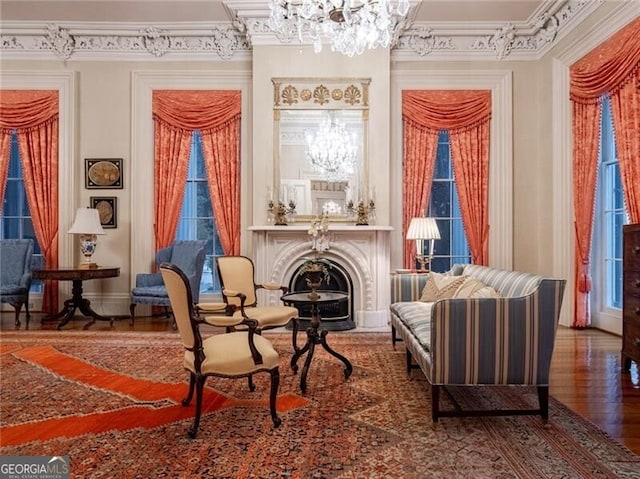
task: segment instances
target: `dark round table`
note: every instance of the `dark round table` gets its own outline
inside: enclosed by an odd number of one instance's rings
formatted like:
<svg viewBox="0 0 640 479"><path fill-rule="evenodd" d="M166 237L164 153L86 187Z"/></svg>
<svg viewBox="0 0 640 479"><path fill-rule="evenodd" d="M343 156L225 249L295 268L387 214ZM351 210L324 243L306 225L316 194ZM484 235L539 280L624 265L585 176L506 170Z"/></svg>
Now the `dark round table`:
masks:
<svg viewBox="0 0 640 479"><path fill-rule="evenodd" d="M306 381L308 372L315 349L315 345L321 344L327 352L341 361L345 366L344 375L347 380L352 373L353 369L351 364L347 358L333 350L327 343L326 338L328 331L320 329L320 319L319 305L331 302L343 301L348 297L346 293L334 291L319 291L319 297L316 299L309 299L309 292L297 292L284 294L281 299L285 304L289 304L295 306L305 304L311 304L311 321L310 326L307 330L307 341L302 348L296 348L295 352L291 360L291 368L295 374L298 370L297 361L303 354L307 353L301 376L300 385L300 389L304 394L306 391Z"/></svg>
<svg viewBox="0 0 640 479"><path fill-rule="evenodd" d="M83 268L67 268L47 269L33 270L32 274L34 279L65 281L72 281L72 297L64 302L64 306L58 313L43 318L42 321L51 321L60 320L56 329L60 329L72 319L77 308L84 315L92 318L92 322L88 326L97 320L110 321L112 325L114 319L120 319L120 317L113 316L107 317L101 315L95 312L90 306L90 301L82 296L82 281L87 280L105 278L110 278L119 276L120 268L101 267L84 269Z"/></svg>

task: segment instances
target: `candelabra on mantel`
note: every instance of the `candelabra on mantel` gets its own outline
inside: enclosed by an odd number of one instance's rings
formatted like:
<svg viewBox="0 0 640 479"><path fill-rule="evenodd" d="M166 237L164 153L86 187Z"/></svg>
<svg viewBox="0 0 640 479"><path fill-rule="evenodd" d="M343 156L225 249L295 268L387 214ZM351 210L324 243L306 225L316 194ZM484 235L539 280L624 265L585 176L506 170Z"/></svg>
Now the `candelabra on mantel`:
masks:
<svg viewBox="0 0 640 479"><path fill-rule="evenodd" d="M372 222L374 222L376 217L375 214L376 207L375 206L375 189L373 186L369 191L368 197L360 198L355 203L352 198L348 197L346 203L346 209L350 218L355 221L356 226L363 226L368 225ZM364 191L361 187L359 191Z"/></svg>
<svg viewBox="0 0 640 479"><path fill-rule="evenodd" d="M272 190L269 187L267 194L267 201L268 221L269 223L273 222L276 226L286 226L290 222L295 222L296 208L296 201L292 198L286 199L284 194L277 202L273 198Z"/></svg>

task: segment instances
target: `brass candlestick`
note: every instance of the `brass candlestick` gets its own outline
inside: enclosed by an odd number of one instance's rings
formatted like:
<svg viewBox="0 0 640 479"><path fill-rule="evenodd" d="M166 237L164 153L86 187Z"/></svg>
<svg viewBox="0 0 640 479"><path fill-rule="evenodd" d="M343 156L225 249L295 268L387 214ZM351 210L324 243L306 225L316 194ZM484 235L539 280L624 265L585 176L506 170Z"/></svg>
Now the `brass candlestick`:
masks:
<svg viewBox="0 0 640 479"><path fill-rule="evenodd" d="M274 216L274 225L284 226L288 225L288 220L289 215L295 215L296 211L295 212L296 205L294 201L290 200L288 206L282 201L275 202L271 200L268 203L268 211Z"/></svg>
<svg viewBox="0 0 640 479"><path fill-rule="evenodd" d="M374 219L375 215L375 203L372 199L367 203L361 199L358 203L357 207L355 207L352 201L347 204L347 208L350 214L356 216L356 225L368 225L370 220Z"/></svg>

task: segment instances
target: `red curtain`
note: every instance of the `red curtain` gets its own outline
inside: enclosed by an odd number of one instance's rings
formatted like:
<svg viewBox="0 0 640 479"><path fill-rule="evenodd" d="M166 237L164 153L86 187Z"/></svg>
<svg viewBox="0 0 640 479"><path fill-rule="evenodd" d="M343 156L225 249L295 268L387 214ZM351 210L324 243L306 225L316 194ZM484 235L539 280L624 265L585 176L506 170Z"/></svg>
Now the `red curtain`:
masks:
<svg viewBox="0 0 640 479"><path fill-rule="evenodd" d="M2 212L4 201L4 196L8 174L10 155L11 133L1 129L0 134L0 212Z"/></svg>
<svg viewBox="0 0 640 479"><path fill-rule="evenodd" d="M155 134L156 154L155 164L156 212L155 217L156 249L168 246L175 238L186 180L192 131L201 130L206 168L219 237L225 254L240 254L240 187L239 183L240 151L241 91L196 90L190 91L153 91L153 114L156 130Z"/></svg>
<svg viewBox="0 0 640 479"><path fill-rule="evenodd" d="M3 199L9 158L9 139L13 129L17 132L25 189L36 237L44 256L46 268L58 268L58 188L59 96L57 91L15 90L2 90L0 101L0 125L2 150L0 157L1 164L0 169ZM42 308L44 312L55 313L58 308L58 293L57 282L45 281Z"/></svg>
<svg viewBox="0 0 640 479"><path fill-rule="evenodd" d="M575 310L572 327L582 328L590 325L591 319L589 303L591 287L590 266L590 256L598 161L601 102L604 95L610 95L616 136L616 144L626 203L632 223L640 222L640 188L637 181L640 176L640 94L638 90L640 63L640 18L635 20L608 40L570 67L570 95L573 113L573 178L575 221Z"/></svg>
<svg viewBox="0 0 640 479"><path fill-rule="evenodd" d="M404 167L403 176L404 197L403 218L403 237L405 237L411 217L423 215L429 197L439 130L449 130L451 142L451 154L460 201L462 217L474 264L488 264L488 177L491 106L491 91L443 90L429 90L403 91L404 150L403 163ZM412 242L406 241L404 250L405 268L414 264L415 248Z"/></svg>
<svg viewBox="0 0 640 479"><path fill-rule="evenodd" d="M217 226L218 235L224 252L228 255L240 255L240 249L240 133L240 122L239 116L237 120L229 121L216 130L202 131L203 150L206 161L206 169Z"/></svg>
<svg viewBox="0 0 640 479"><path fill-rule="evenodd" d="M422 128L403 115L404 131L403 178L403 226L402 237L406 238L409 223L413 217L419 217L424 215L425 206L428 202L435 163L438 134L436 130ZM414 241L404 241L404 267L413 269L415 265L416 249Z"/></svg>

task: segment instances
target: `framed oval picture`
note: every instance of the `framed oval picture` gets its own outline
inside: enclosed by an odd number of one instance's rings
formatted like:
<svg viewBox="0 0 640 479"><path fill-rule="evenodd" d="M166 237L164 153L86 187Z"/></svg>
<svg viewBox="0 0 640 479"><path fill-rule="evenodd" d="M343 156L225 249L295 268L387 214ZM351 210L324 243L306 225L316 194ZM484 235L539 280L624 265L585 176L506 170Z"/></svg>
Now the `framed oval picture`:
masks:
<svg viewBox="0 0 640 479"><path fill-rule="evenodd" d="M117 197L90 197L90 202L91 208L94 208L98 210L101 225L105 229L117 227Z"/></svg>
<svg viewBox="0 0 640 479"><path fill-rule="evenodd" d="M85 159L85 187L88 189L123 189L122 172L122 159L88 159Z"/></svg>

